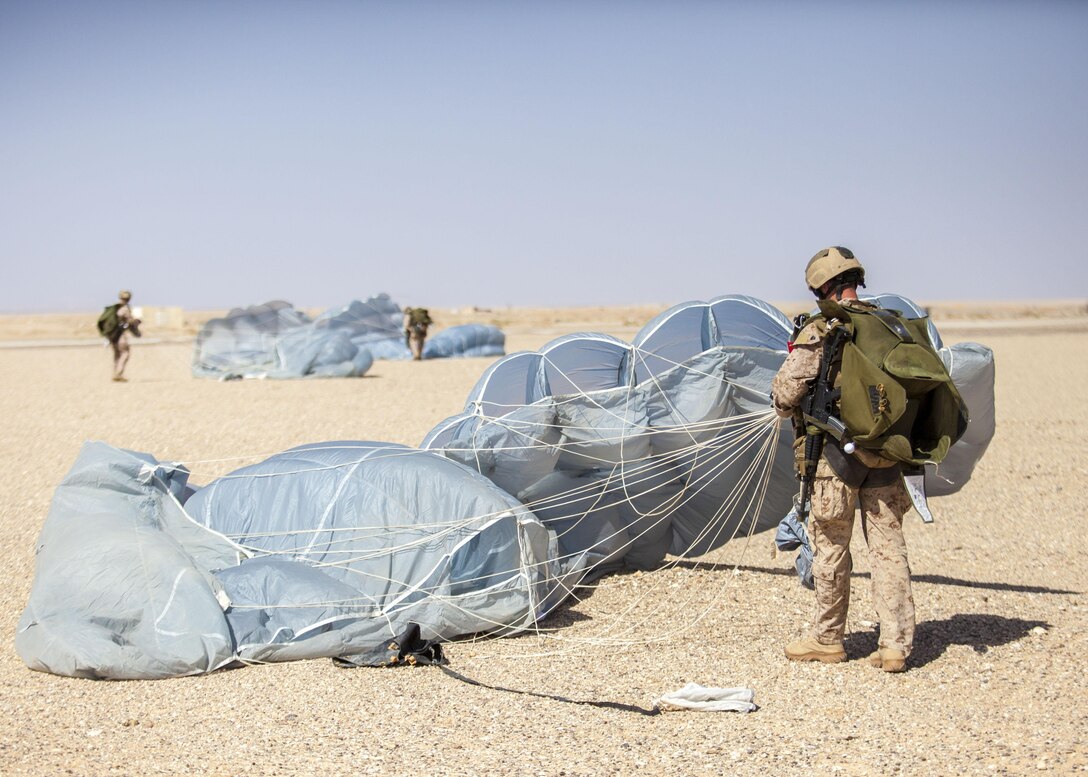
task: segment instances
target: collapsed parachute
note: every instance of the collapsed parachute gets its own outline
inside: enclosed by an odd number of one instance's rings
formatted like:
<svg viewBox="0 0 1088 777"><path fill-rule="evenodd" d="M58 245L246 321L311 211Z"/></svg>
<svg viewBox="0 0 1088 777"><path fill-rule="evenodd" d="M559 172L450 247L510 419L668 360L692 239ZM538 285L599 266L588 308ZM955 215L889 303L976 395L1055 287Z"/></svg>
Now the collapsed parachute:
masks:
<svg viewBox="0 0 1088 777"><path fill-rule="evenodd" d="M193 376L225 379L240 378L352 377L364 375L373 363L373 354L369 349L354 342L346 329L319 327L304 313L281 301L231 311L226 317L210 320L201 328L196 341L192 365Z"/></svg>
<svg viewBox="0 0 1088 777"><path fill-rule="evenodd" d="M192 363L192 375L220 379L243 378L355 377L366 374L375 359L407 359L412 356L404 340L402 310L387 295L382 294L362 302L357 299L340 308L327 311L313 319L282 300L230 311L225 317L210 320L201 329L196 340ZM442 330L426 343L423 356L427 358L503 355L505 336L498 328L480 324L465 324Z"/></svg>
<svg viewBox="0 0 1088 777"><path fill-rule="evenodd" d="M617 568L654 568L669 554L694 557L720 546L737 534L772 528L789 509L796 490L791 453L792 432L769 410L769 383L784 358L791 325L780 311L751 297L731 296L677 305L649 322L629 344L603 334L581 333L561 337L535 352L515 353L492 364L471 392L464 412L437 425L417 449L376 442L334 442L297 447L195 489L184 468L98 443L88 443L57 492L39 542L37 576L16 636L17 652L31 668L60 674L107 678L154 678L211 671L232 662L279 661L330 655L359 665L396 662L410 633L429 643L477 633L508 633L531 628L568 597L573 587ZM993 432L993 364L989 349L968 343L941 350L972 413L973 441L957 443L940 469L927 473L945 493L963 486Z"/></svg>

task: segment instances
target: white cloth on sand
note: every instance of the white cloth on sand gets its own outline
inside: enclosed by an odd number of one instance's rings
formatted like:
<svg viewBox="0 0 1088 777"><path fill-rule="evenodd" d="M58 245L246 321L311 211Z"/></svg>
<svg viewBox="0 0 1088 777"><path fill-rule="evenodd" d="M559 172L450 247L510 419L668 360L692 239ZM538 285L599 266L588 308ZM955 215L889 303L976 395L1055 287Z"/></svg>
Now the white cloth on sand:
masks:
<svg viewBox="0 0 1088 777"><path fill-rule="evenodd" d="M754 690L746 688L725 688L705 687L695 683L689 683L681 689L664 694L653 702L654 708L678 708L705 711L732 711L749 712L754 711L758 708L753 702Z"/></svg>

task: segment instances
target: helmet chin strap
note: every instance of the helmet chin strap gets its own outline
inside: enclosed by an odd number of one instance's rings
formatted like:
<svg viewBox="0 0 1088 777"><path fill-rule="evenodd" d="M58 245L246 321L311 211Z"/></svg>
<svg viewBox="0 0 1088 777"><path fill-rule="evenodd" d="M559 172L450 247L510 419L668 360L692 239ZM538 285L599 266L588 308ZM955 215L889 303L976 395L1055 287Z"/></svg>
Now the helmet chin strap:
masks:
<svg viewBox="0 0 1088 777"><path fill-rule="evenodd" d="M819 290L814 290L818 299L828 299L836 301L841 301L843 292L847 289L853 290L856 297L856 289L865 286L865 282L854 279L846 280L840 280L832 279ZM827 289L826 294L821 290L823 289Z"/></svg>

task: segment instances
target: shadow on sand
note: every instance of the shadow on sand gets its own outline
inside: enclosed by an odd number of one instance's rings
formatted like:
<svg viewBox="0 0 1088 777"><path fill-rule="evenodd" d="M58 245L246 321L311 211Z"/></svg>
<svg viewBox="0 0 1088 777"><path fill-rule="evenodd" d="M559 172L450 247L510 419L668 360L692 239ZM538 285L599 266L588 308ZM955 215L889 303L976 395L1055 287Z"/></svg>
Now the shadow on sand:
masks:
<svg viewBox="0 0 1088 777"><path fill-rule="evenodd" d="M911 575L912 583L956 586L986 590L1055 595L1072 595L1083 594L1083 591L1050 588L1044 586L985 581L963 580L942 575L924 574ZM796 571L792 568L765 567L699 562L683 560L675 562L676 567L719 572L728 572L736 569L740 571L762 574L796 577ZM871 577L869 573L852 572L851 579L867 579Z"/></svg>
<svg viewBox="0 0 1088 777"><path fill-rule="evenodd" d="M937 659L952 645L966 645L979 654L986 653L990 648L1012 643L1025 637L1036 627L1050 628L1050 624L1041 620L1028 620L989 614L966 613L954 615L947 619L926 621L917 624L913 649L909 662L910 666L919 667ZM912 582L919 584L947 585L986 590L1052 595L1075 595L1083 592L1041 586L996 582L963 580L942 575L912 575ZM760 574L796 576L795 570L788 568L772 568L723 564L705 564L689 561L679 561L678 566L715 571L730 571L734 569ZM874 630L847 634L844 643L848 655L855 658L866 656L877 648L878 633ZM853 578L870 578L869 573L852 573Z"/></svg>
<svg viewBox="0 0 1088 777"><path fill-rule="evenodd" d="M917 624L913 649L908 662L911 667L921 667L939 658L951 645L967 645L977 654L985 654L990 648L1012 643L1025 637L1036 627L1050 628L1046 621L1018 619L988 614L956 614L947 619L927 621ZM848 655L854 657L865 657L877 648L877 631L850 633L843 642Z"/></svg>

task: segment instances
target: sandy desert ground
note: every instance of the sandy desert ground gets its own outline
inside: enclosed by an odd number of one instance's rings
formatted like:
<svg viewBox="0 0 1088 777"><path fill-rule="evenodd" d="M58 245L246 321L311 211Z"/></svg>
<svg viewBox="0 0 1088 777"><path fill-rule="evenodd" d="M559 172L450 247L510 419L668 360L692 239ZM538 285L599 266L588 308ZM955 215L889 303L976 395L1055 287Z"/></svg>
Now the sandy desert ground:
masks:
<svg viewBox="0 0 1088 777"><path fill-rule="evenodd" d="M974 340L991 346L997 359L997 434L969 484L956 495L931 500L937 523L906 525L920 625L908 673L889 676L862 660L876 646L864 543L856 536L854 583L845 665L793 665L782 657L783 643L806 631L813 595L796 583L790 554L773 555L771 532L735 540L709 557L655 572L613 576L554 620L556 640L533 636L449 645L450 667L475 685L432 667L344 670L323 659L152 682L94 682L31 672L14 653L13 636L34 575L34 545L54 491L85 440L98 440L190 463L196 484L297 443L367 438L415 445L436 422L458 411L489 359L377 363L364 379L220 382L190 378L191 335L204 314L190 315L179 329L148 333L135 348L126 385L109 382L109 350L92 336L92 316L0 316L0 418L4 418L0 462L0 645L0 774L451 774L595 775L600 774L963 774L1088 773L1088 562L1082 545L1088 496L1088 317L1083 304L933 307L934 318L947 341ZM508 351L537 347L561 333L590 329L629 339L660 306L568 311L512 310L450 312L438 322L495 321L508 332ZM751 714L678 711L644 716L654 698L689 683L753 688L759 709ZM603 639L618 627L633 643L619 648Z"/></svg>

